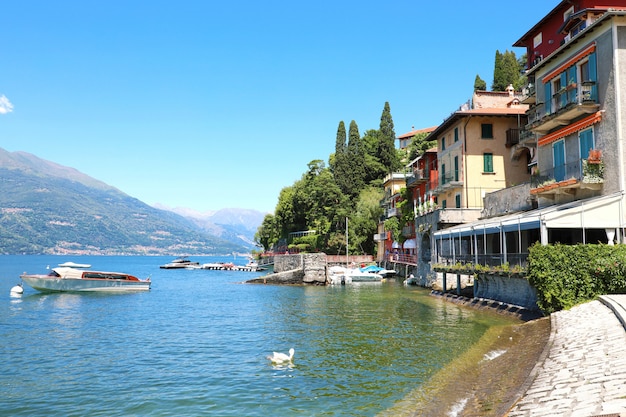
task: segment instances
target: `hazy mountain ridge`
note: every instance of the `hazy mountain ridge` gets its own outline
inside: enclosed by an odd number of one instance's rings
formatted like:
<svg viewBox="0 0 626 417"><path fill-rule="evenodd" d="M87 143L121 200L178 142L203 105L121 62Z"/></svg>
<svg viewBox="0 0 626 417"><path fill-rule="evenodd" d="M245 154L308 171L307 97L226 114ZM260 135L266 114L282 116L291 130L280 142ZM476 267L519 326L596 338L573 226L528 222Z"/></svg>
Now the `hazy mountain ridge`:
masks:
<svg viewBox="0 0 626 417"><path fill-rule="evenodd" d="M193 220L172 212L154 208L74 169L50 162L24 152L8 152L0 147L0 253L20 253L29 254L44 253L91 254L220 254L249 251L250 245L243 245L209 234Z"/></svg>
<svg viewBox="0 0 626 417"><path fill-rule="evenodd" d="M229 208L212 211L202 212L187 208L171 208L161 205L155 205L156 208L171 211L189 219L201 229L210 234L232 242L236 242L251 247L255 247L254 236L258 228L262 223L264 218L267 213L249 209Z"/></svg>

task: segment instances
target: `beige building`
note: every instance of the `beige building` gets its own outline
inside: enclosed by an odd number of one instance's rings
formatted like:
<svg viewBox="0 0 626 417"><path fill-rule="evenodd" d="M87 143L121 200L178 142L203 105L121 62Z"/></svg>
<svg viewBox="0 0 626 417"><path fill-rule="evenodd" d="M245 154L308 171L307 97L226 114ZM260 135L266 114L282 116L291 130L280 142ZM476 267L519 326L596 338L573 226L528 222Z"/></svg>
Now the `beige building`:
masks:
<svg viewBox="0 0 626 417"><path fill-rule="evenodd" d="M476 92L473 97L471 108L468 104L455 112L430 134L430 139L436 139L438 144L439 181L435 193L439 207L443 209L461 209L480 210L483 206L483 197L490 192L529 181L528 165L531 161L530 153L512 154L511 145L526 122L527 105L520 104L511 87L508 92Z"/></svg>

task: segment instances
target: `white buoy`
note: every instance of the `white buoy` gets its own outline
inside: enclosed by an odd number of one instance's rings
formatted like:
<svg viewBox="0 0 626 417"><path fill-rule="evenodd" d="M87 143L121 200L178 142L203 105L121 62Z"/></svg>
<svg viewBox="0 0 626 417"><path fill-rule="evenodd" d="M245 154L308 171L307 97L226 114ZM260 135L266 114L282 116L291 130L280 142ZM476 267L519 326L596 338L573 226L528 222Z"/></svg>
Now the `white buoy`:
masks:
<svg viewBox="0 0 626 417"><path fill-rule="evenodd" d="M11 295L18 296L22 294L23 294L23 287L21 283L11 288L10 293Z"/></svg>

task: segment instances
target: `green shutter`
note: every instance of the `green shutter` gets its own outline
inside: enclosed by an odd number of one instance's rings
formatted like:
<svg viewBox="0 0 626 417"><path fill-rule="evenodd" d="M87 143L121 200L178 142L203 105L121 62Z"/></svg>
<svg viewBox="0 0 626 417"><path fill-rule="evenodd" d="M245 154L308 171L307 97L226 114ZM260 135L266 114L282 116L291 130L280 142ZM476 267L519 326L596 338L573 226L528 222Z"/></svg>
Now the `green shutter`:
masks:
<svg viewBox="0 0 626 417"><path fill-rule="evenodd" d="M483 157L484 161L484 167L483 172L488 173L494 172L493 171L493 154L491 153L484 153Z"/></svg>

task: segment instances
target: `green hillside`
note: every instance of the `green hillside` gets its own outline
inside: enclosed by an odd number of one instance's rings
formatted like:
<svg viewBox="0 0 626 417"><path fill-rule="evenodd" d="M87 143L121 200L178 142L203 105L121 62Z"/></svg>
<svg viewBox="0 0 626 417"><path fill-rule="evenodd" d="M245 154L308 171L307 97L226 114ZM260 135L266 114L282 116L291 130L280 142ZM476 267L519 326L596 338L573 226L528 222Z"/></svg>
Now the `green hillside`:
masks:
<svg viewBox="0 0 626 417"><path fill-rule="evenodd" d="M224 254L247 251L243 247L206 234L190 221L174 213L154 208L111 187L70 168L60 166L21 152L10 153L0 149L0 254L157 254L170 255L193 254Z"/></svg>

